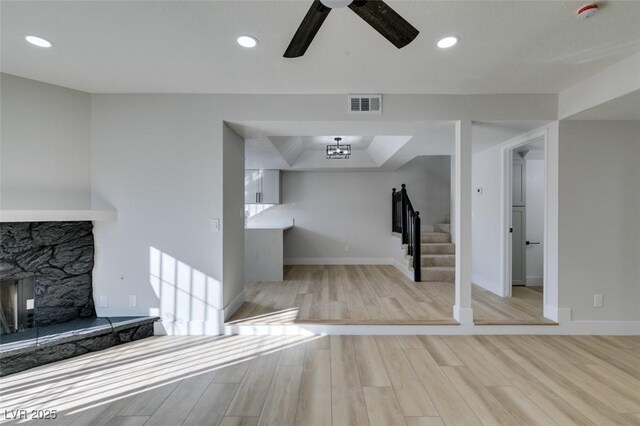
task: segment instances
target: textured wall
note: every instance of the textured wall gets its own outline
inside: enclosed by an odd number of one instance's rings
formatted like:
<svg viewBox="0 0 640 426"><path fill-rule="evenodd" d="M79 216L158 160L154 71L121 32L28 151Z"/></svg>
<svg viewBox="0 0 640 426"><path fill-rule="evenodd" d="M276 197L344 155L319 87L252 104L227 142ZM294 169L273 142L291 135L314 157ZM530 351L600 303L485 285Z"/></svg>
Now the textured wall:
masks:
<svg viewBox="0 0 640 426"><path fill-rule="evenodd" d="M94 261L94 242L91 222L45 222L21 223L0 223L0 279L5 280L33 277L35 282L36 302L36 326L42 326L64 322L80 317L95 317L95 310L92 295L92 272Z"/></svg>

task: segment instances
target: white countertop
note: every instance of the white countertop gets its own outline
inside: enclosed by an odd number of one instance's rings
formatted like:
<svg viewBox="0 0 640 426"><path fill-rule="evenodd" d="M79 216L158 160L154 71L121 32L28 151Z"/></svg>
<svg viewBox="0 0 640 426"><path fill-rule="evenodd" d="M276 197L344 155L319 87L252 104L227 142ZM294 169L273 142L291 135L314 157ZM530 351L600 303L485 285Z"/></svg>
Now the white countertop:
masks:
<svg viewBox="0 0 640 426"><path fill-rule="evenodd" d="M247 224L244 229L253 230L283 230L281 231L287 230L293 228L292 224L287 225L265 224Z"/></svg>

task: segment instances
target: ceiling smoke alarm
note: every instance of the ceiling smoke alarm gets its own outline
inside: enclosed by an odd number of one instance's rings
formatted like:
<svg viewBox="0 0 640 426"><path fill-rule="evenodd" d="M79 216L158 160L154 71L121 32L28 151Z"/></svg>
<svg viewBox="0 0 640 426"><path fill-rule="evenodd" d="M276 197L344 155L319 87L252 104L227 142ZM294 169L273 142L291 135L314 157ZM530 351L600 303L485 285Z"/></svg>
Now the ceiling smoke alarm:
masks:
<svg viewBox="0 0 640 426"><path fill-rule="evenodd" d="M598 5L594 3L583 6L577 12L577 16L578 20L585 20L590 18L596 15L598 10Z"/></svg>

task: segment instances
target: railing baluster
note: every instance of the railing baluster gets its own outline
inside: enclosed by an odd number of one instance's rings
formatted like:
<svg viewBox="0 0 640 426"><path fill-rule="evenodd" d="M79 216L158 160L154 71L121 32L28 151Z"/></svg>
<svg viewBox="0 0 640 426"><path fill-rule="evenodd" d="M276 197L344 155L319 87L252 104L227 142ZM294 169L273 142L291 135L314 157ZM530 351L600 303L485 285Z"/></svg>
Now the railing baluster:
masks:
<svg viewBox="0 0 640 426"><path fill-rule="evenodd" d="M416 211L413 223L413 240L414 244L413 255L414 277L414 281L419 282L421 281L421 220L419 216L419 212Z"/></svg>
<svg viewBox="0 0 640 426"><path fill-rule="evenodd" d="M406 191L406 185L402 184L399 193L394 187L392 190L392 232L401 232L402 244L406 244L407 248L407 254L413 257L414 279L416 282L421 281L421 229L419 213L414 210Z"/></svg>

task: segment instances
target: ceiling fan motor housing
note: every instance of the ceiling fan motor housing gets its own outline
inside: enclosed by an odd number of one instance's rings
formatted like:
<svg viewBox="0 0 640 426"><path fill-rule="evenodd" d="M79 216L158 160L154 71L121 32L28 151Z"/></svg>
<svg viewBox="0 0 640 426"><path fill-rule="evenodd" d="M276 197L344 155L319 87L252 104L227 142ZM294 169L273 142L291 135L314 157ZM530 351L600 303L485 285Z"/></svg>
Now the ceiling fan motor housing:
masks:
<svg viewBox="0 0 640 426"><path fill-rule="evenodd" d="M320 0L323 5L330 8L343 8L348 6L354 1L352 0Z"/></svg>

